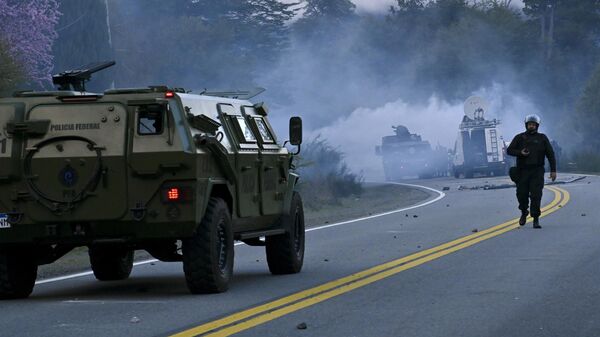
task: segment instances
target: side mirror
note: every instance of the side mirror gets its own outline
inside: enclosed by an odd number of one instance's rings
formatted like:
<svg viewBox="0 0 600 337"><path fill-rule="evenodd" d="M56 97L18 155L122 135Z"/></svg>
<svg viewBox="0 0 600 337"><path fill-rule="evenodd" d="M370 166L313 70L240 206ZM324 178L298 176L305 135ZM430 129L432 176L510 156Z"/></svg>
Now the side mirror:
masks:
<svg viewBox="0 0 600 337"><path fill-rule="evenodd" d="M297 146L301 145L302 141L302 120L300 117L294 116L296 117L291 117L289 123L289 130L290 144Z"/></svg>

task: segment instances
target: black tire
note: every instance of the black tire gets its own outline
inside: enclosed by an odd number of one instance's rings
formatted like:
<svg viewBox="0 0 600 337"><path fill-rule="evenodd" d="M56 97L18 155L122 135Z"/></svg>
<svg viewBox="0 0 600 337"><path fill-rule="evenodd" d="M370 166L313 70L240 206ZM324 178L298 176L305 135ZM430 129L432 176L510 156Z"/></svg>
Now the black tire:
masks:
<svg viewBox="0 0 600 337"><path fill-rule="evenodd" d="M96 247L90 247L89 252L90 262L95 278L100 281L113 281L126 279L130 276L133 265L134 251L123 247L105 246L98 246Z"/></svg>
<svg viewBox="0 0 600 337"><path fill-rule="evenodd" d="M32 254L18 250L10 250L6 251L0 251L0 299L15 299L28 297L32 292L37 275L37 264Z"/></svg>
<svg viewBox="0 0 600 337"><path fill-rule="evenodd" d="M188 288L193 294L206 293L219 293L227 291L229 287L229 283L233 273L234 255L234 242L231 218L228 207L224 200L219 198L210 198L204 217L191 238L185 239L182 243L183 267Z"/></svg>
<svg viewBox="0 0 600 337"><path fill-rule="evenodd" d="M266 237L266 253L269 269L272 274L291 274L300 272L303 266L305 243L305 229L303 207L302 201L299 193L293 192L290 211L290 214L284 215L279 219L279 225L287 230L285 234Z"/></svg>

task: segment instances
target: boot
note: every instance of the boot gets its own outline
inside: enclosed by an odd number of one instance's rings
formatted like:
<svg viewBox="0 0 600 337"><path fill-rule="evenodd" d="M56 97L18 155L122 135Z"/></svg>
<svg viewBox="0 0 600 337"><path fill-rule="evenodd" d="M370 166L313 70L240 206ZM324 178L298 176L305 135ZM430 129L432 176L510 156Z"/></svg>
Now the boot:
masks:
<svg viewBox="0 0 600 337"><path fill-rule="evenodd" d="M540 229L542 228L539 223L539 219L538 217L534 217L533 222L533 228Z"/></svg>
<svg viewBox="0 0 600 337"><path fill-rule="evenodd" d="M524 226L525 225L528 213L526 212L522 212L522 214L519 220L519 224L520 226Z"/></svg>

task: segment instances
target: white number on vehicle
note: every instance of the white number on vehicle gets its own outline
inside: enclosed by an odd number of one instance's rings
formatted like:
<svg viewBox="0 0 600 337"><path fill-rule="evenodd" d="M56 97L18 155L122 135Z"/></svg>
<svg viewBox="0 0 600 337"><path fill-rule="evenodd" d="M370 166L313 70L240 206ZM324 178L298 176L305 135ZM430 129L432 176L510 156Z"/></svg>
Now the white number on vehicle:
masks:
<svg viewBox="0 0 600 337"><path fill-rule="evenodd" d="M11 228L11 224L8 221L8 216L5 214L0 214L0 228Z"/></svg>

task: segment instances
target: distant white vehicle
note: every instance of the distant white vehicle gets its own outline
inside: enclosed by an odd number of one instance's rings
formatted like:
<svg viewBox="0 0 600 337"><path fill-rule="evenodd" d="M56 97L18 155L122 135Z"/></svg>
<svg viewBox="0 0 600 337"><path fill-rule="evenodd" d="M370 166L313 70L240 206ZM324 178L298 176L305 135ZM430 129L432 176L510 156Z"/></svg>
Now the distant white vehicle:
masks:
<svg viewBox="0 0 600 337"><path fill-rule="evenodd" d="M506 154L505 156L506 147L499 128L501 121L496 119L490 120L486 120L484 116L488 109L488 104L482 97L472 96L465 101L464 108L465 115L459 127L459 132L455 144L452 165L453 174L457 178L461 177L470 178L477 174L489 176L494 176L505 175L507 171Z"/></svg>

